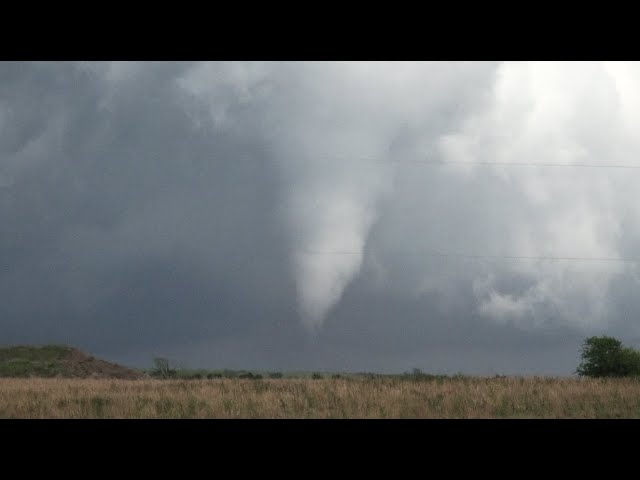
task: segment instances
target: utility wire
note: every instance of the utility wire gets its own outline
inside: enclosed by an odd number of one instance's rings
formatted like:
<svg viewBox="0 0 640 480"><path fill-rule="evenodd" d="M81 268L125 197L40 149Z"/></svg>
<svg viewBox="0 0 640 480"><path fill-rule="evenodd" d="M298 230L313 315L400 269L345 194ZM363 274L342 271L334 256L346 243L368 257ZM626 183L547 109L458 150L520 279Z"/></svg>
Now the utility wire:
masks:
<svg viewBox="0 0 640 480"><path fill-rule="evenodd" d="M544 167L581 168L640 169L640 164L596 164L574 163L546 163L524 162L500 162L496 161L478 162L452 161L416 160L388 160L369 158L354 159L338 157L333 159L327 158L328 161L340 159L347 163L352 162L359 162L376 164L395 165L409 165L413 164L420 165L460 165L497 166L521 166ZM285 162L275 159L275 163L287 163L293 165L302 165L306 163L304 160L297 161Z"/></svg>
<svg viewBox="0 0 640 480"><path fill-rule="evenodd" d="M608 164L570 164L548 163L516 162L467 162L445 161L418 161L394 162L399 164L406 163L416 163L438 165L473 165L502 166L525 166L548 167L588 168L604 168L627 169L640 169L640 165Z"/></svg>
<svg viewBox="0 0 640 480"><path fill-rule="evenodd" d="M559 260L576 261L596 261L636 263L640 262L640 258L602 257L555 256L530 256L508 255L481 255L457 253L431 252L391 252L392 255L409 256L425 256L448 257L459 258L482 259L499 259L530 260L553 261ZM298 253L310 255L363 255L365 252L349 251L310 251L306 250Z"/></svg>

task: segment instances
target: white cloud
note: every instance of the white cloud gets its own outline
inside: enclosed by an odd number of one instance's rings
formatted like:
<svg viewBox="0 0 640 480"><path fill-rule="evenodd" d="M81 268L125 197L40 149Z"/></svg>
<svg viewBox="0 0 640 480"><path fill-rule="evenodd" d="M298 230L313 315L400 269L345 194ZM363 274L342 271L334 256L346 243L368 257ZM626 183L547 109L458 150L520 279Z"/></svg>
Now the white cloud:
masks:
<svg viewBox="0 0 640 480"><path fill-rule="evenodd" d="M636 133L640 120L640 68L632 64L585 62L518 62L498 64L475 62L358 62L242 63L199 64L179 81L180 85L207 105L216 128L256 128L283 175L282 209L288 227L303 322L313 328L318 327L361 268L371 228L380 217L380 204L389 204L380 228L390 251L419 249L490 255L593 257L620 257L625 222L640 220L640 208L634 198L637 187L635 171L559 167L463 165L432 170L392 165L392 161L434 159L462 162L561 164L639 164L640 144ZM478 313L501 322L509 318L525 328L551 321L582 327L607 323L607 289L613 279L629 270L624 264L593 264L577 273L573 262L514 262L446 271L418 258L407 275L411 292L439 292L443 297L459 291L460 274L475 283L489 272L526 278L533 286L523 291L505 291L495 286L476 295ZM378 269L390 278L385 263L396 261L374 251ZM401 148L394 150L395 142L404 135ZM348 250L350 255L321 254Z"/></svg>
<svg viewBox="0 0 640 480"><path fill-rule="evenodd" d="M605 65L597 63L515 63L502 65L494 91L494 102L489 109L468 119L461 130L439 139L442 158L455 161L559 164L640 165L640 142L632 127L637 118L622 107L637 100L640 83L640 72L627 65ZM482 249L505 248L504 254L532 256L622 257L618 242L622 232L622 220L631 206L629 196L637 187L637 172L606 169L519 166L515 167L466 166L466 176L488 169L512 191L512 201L519 205L523 215L508 219L505 244L484 245ZM535 286L521 294L504 294L491 290L486 298L480 298L479 313L501 321L508 317L516 321L532 311L534 316L548 306L558 316L552 320L578 325L607 324L606 297L608 284L625 269L624 264L616 264L571 275L567 273L576 263L563 262L543 266L533 263L512 265L511 269L536 280ZM488 215L486 228L491 229L494 222ZM586 308L574 308L576 302L585 304ZM492 207L487 201L486 209L489 213Z"/></svg>

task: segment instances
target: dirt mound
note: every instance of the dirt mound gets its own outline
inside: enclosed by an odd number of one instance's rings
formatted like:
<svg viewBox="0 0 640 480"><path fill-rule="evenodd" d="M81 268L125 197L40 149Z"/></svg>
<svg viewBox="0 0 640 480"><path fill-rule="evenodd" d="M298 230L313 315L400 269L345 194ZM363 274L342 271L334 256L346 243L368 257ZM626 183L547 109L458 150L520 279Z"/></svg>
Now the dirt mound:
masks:
<svg viewBox="0 0 640 480"><path fill-rule="evenodd" d="M77 378L101 378L138 379L144 376L141 372L113 363L98 359L72 347L47 345L45 346L17 346L0 348L0 377L54 377Z"/></svg>
<svg viewBox="0 0 640 480"><path fill-rule="evenodd" d="M135 379L142 378L142 373L132 369L96 358L76 349L71 349L69 355L62 360L63 365L69 376L76 377L85 378L89 377L94 378L104 378Z"/></svg>

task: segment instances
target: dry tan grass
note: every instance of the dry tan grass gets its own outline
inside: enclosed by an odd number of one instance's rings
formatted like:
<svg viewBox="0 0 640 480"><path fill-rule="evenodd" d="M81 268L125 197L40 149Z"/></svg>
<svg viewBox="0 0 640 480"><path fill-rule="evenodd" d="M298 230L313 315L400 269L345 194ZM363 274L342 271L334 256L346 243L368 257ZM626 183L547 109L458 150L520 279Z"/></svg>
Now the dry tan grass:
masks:
<svg viewBox="0 0 640 480"><path fill-rule="evenodd" d="M0 379L0 418L640 418L640 381L627 379L488 378L470 377L415 381L400 378L309 379L240 380L236 379L189 380L10 379Z"/></svg>

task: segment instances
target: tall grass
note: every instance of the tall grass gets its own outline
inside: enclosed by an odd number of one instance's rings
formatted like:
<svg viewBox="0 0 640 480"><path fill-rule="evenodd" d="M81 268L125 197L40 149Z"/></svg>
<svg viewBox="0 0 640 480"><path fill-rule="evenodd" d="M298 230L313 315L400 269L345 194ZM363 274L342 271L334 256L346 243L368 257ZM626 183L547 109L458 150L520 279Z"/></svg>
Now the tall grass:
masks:
<svg viewBox="0 0 640 480"><path fill-rule="evenodd" d="M128 380L71 379L0 379L0 418L640 418L640 381L633 379L570 379L502 377L496 378L460 377L449 378L429 377L424 379L390 378L326 378L319 379L274 379Z"/></svg>

